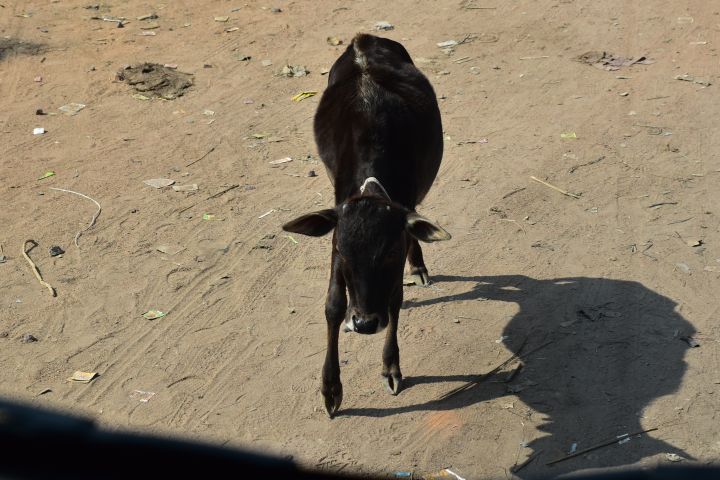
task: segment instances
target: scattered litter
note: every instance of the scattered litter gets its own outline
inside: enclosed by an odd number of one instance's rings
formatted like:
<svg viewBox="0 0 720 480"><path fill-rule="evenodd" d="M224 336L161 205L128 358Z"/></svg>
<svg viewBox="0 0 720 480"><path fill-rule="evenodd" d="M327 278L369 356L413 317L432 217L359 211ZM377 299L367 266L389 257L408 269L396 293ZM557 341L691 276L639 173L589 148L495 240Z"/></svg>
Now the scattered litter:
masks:
<svg viewBox="0 0 720 480"><path fill-rule="evenodd" d="M35 82L38 83L39 83L43 81L43 77L41 76L36 76L34 79Z"/></svg>
<svg viewBox="0 0 720 480"><path fill-rule="evenodd" d="M310 178L317 177L317 173L313 170L309 170L306 176Z"/></svg>
<svg viewBox="0 0 720 480"><path fill-rule="evenodd" d="M145 95L144 95L137 93L132 95L133 98L144 101L150 100L151 98Z"/></svg>
<svg viewBox="0 0 720 480"><path fill-rule="evenodd" d="M178 64L173 64L167 63L163 65L166 68L172 69L176 69L178 68Z"/></svg>
<svg viewBox="0 0 720 480"><path fill-rule="evenodd" d="M243 61L249 61L253 58L249 55L243 54L239 54L241 55L238 55L238 60Z"/></svg>
<svg viewBox="0 0 720 480"><path fill-rule="evenodd" d="M259 216L258 219L261 219L277 211L276 209L272 209L268 211Z"/></svg>
<svg viewBox="0 0 720 480"><path fill-rule="evenodd" d="M520 57L519 60L529 60L542 59L549 58L549 56L545 55L541 56L534 56L524 57Z"/></svg>
<svg viewBox="0 0 720 480"><path fill-rule="evenodd" d="M154 188L159 189L167 187L172 185L176 182L174 180L165 178L158 178L145 180L144 179L143 183Z"/></svg>
<svg viewBox="0 0 720 480"><path fill-rule="evenodd" d="M52 389L48 388L46 388L40 391L40 392L35 395L37 396L41 396L52 392Z"/></svg>
<svg viewBox="0 0 720 480"><path fill-rule="evenodd" d="M625 58L627 57L616 56L607 52L591 51L574 58L574 60L603 70L612 71L619 70L620 68L627 67L637 64L651 64L656 62L644 56Z"/></svg>
<svg viewBox="0 0 720 480"><path fill-rule="evenodd" d="M232 33L230 32L238 31L239 29L239 27L229 27L231 28L226 28L224 31L227 33Z"/></svg>
<svg viewBox="0 0 720 480"><path fill-rule="evenodd" d="M261 65L264 67L270 66L272 65L272 61L268 59L265 59L261 61Z"/></svg>
<svg viewBox="0 0 720 480"><path fill-rule="evenodd" d="M216 219L216 215L207 213L205 213L202 215L202 219L206 221L211 221Z"/></svg>
<svg viewBox="0 0 720 480"><path fill-rule="evenodd" d="M334 46L342 45L343 43L343 41L337 37L333 36L331 36L326 38L326 40L329 45Z"/></svg>
<svg viewBox="0 0 720 480"><path fill-rule="evenodd" d="M38 341L38 340L34 335L30 334L26 334L22 336L20 341L23 343L33 343Z"/></svg>
<svg viewBox="0 0 720 480"><path fill-rule="evenodd" d="M137 35L144 36L155 36L157 35L156 32L152 31L140 31L142 32Z"/></svg>
<svg viewBox="0 0 720 480"><path fill-rule="evenodd" d="M49 255L52 257L60 256L66 252L59 246L54 245L56 246L51 246L49 249Z"/></svg>
<svg viewBox="0 0 720 480"><path fill-rule="evenodd" d="M216 149L216 146L213 146L204 154L202 156L186 165L185 166L186 168L189 167L202 160L206 157Z"/></svg>
<svg viewBox="0 0 720 480"><path fill-rule="evenodd" d="M318 91L304 91L297 94L291 98L292 101L299 102L311 97L317 95Z"/></svg>
<svg viewBox="0 0 720 480"><path fill-rule="evenodd" d="M292 158L290 157L285 157L280 159L271 161L268 163L271 165L278 165L290 162L292 161Z"/></svg>
<svg viewBox="0 0 720 480"><path fill-rule="evenodd" d="M394 29L394 25L386 21L377 21L374 26L375 30L382 31L389 31Z"/></svg>
<svg viewBox="0 0 720 480"><path fill-rule="evenodd" d="M288 77L302 77L307 75L310 73L305 66L297 65L284 65L281 71L281 75Z"/></svg>
<svg viewBox="0 0 720 480"><path fill-rule="evenodd" d="M217 16L213 18L215 22L219 22L223 23L228 21L229 20L229 16Z"/></svg>
<svg viewBox="0 0 720 480"><path fill-rule="evenodd" d="M35 276L41 285L45 286L50 292L53 297L57 296L55 289L51 285L44 281L35 264L28 255L29 251L38 245L34 240L28 239L23 242L23 246L22 251L23 256L30 265L32 269ZM26 248L28 243L33 244L30 250Z"/></svg>
<svg viewBox="0 0 720 480"><path fill-rule="evenodd" d="M141 21L150 20L154 20L159 18L157 14L153 13L149 14L148 14L137 17L137 20Z"/></svg>
<svg viewBox="0 0 720 480"><path fill-rule="evenodd" d="M116 78L120 81L124 81L138 92L145 95L159 97L167 100L171 100L183 95L187 89L193 85L192 75L186 73L180 72L175 69L169 68L159 64L147 63L127 66L118 72Z"/></svg>
<svg viewBox="0 0 720 480"><path fill-rule="evenodd" d="M90 372L76 371L67 379L70 381L82 383L88 383L100 375L96 372Z"/></svg>
<svg viewBox="0 0 720 480"><path fill-rule="evenodd" d="M682 16L677 18L677 23L682 24L687 24L694 23L694 18L690 16Z"/></svg>
<svg viewBox="0 0 720 480"><path fill-rule="evenodd" d="M37 179L39 181L56 175L54 171L46 171L42 176Z"/></svg>
<svg viewBox="0 0 720 480"><path fill-rule="evenodd" d="M46 113L42 110L44 109L36 109L36 110L35 114L40 116L42 115L46 115Z"/></svg>
<svg viewBox="0 0 720 480"><path fill-rule="evenodd" d="M573 443L572 443L571 447L568 453L571 454L575 453L577 450L577 446L579 445L575 442Z"/></svg>
<svg viewBox="0 0 720 480"><path fill-rule="evenodd" d="M680 462L684 460L684 458L674 453L667 453L665 456L668 461L673 462Z"/></svg>
<svg viewBox="0 0 720 480"><path fill-rule="evenodd" d="M698 247L703 245L704 243L705 242L701 239L694 239L686 241L686 244L690 247Z"/></svg>
<svg viewBox="0 0 720 480"><path fill-rule="evenodd" d="M146 403L156 394L155 392L136 390L135 390L130 394L130 398L134 400L138 400L139 402Z"/></svg>
<svg viewBox="0 0 720 480"><path fill-rule="evenodd" d="M161 26L156 22L152 22L140 27L145 30L150 30L159 28Z"/></svg>
<svg viewBox="0 0 720 480"><path fill-rule="evenodd" d="M629 92L621 92L623 93L619 93L619 95L624 97L629 96Z"/></svg>
<svg viewBox="0 0 720 480"><path fill-rule="evenodd" d="M440 48L451 48L456 46L460 43L459 42L455 40L449 40L441 42L440 42L435 45Z"/></svg>
<svg viewBox="0 0 720 480"><path fill-rule="evenodd" d="M320 73L321 75L325 75L329 73L330 70L327 68L321 68Z"/></svg>
<svg viewBox="0 0 720 480"><path fill-rule="evenodd" d="M290 235L286 235L286 239L287 238L292 242L295 244L299 244L299 243L294 237Z"/></svg>
<svg viewBox="0 0 720 480"><path fill-rule="evenodd" d="M116 23L118 28L123 28L127 22L125 17L116 17L108 15L101 16L93 16L89 19L96 20L100 20L113 23Z"/></svg>
<svg viewBox="0 0 720 480"><path fill-rule="evenodd" d="M412 480L413 476L413 472L405 471L395 471L394 474L395 478L408 478Z"/></svg>
<svg viewBox="0 0 720 480"><path fill-rule="evenodd" d="M495 343L499 344L502 343L509 338L508 336L504 335L495 340Z"/></svg>
<svg viewBox="0 0 720 480"><path fill-rule="evenodd" d="M689 336L683 336L679 337L679 340L683 341L688 344L691 348L695 348L700 347L700 342L699 344L696 340Z"/></svg>
<svg viewBox="0 0 720 480"><path fill-rule="evenodd" d="M668 201L666 202L660 202L649 205L647 208L655 209L661 206L668 205L677 205L678 203L679 202Z"/></svg>
<svg viewBox="0 0 720 480"><path fill-rule="evenodd" d="M173 185L172 188L175 191L182 192L197 191L198 189L198 185L196 184L188 184L186 185Z"/></svg>
<svg viewBox="0 0 720 480"><path fill-rule="evenodd" d="M201 113L206 116L214 116L215 114L215 112L211 110L207 109L206 109Z"/></svg>
<svg viewBox="0 0 720 480"><path fill-rule="evenodd" d="M461 141L457 142L457 145L472 144L485 144L489 143L487 138L483 138L478 140L473 140Z"/></svg>
<svg viewBox="0 0 720 480"><path fill-rule="evenodd" d="M560 134L560 137L564 139L577 139L577 137L576 132L565 132Z"/></svg>
<svg viewBox="0 0 720 480"><path fill-rule="evenodd" d="M689 43L691 45L705 45L709 42L705 41L694 41Z"/></svg>
<svg viewBox="0 0 720 480"><path fill-rule="evenodd" d="M708 87L712 84L708 81L696 78L688 74L682 74L684 75L679 75L675 76L675 79L678 80L690 82L701 85L705 87Z"/></svg>
<svg viewBox="0 0 720 480"><path fill-rule="evenodd" d="M69 116L74 116L87 106L85 104L75 103L69 103L71 104L64 105L58 108L58 110L65 114Z"/></svg>
<svg viewBox="0 0 720 480"><path fill-rule="evenodd" d="M142 314L142 315L145 319L152 320L161 318L167 315L166 313L158 310L150 310Z"/></svg>
<svg viewBox="0 0 720 480"><path fill-rule="evenodd" d="M542 184L563 194L564 195L569 196L573 198L578 199L581 197L577 195L566 191L561 189L560 188L548 183L533 176L529 177L535 181Z"/></svg>
<svg viewBox="0 0 720 480"><path fill-rule="evenodd" d="M676 263L676 267L685 273L689 273L691 269L690 268L686 263L681 263L683 262L679 263Z"/></svg>
<svg viewBox="0 0 720 480"><path fill-rule="evenodd" d="M162 253L164 253L168 255L175 255L185 250L185 247L178 245L168 245L162 244L164 245L157 245L156 250Z"/></svg>
<svg viewBox="0 0 720 480"><path fill-rule="evenodd" d="M44 128L40 127L37 127L33 129L33 135L41 135L46 133L46 131Z"/></svg>

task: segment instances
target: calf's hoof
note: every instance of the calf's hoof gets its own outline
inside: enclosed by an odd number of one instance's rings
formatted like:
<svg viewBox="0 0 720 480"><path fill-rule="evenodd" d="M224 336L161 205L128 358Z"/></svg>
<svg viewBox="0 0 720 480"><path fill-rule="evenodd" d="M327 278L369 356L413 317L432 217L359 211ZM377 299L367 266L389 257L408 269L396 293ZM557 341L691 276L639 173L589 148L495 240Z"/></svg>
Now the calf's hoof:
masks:
<svg viewBox="0 0 720 480"><path fill-rule="evenodd" d="M413 281L416 286L422 286L426 287L430 285L430 278L427 269L424 267L413 267L410 272L409 279Z"/></svg>
<svg viewBox="0 0 720 480"><path fill-rule="evenodd" d="M327 415L331 420L335 416L339 409L342 402L343 396L342 385L338 383L337 385L330 386L327 390L323 389L322 394L324 398L324 402Z"/></svg>
<svg viewBox="0 0 720 480"><path fill-rule="evenodd" d="M402 387L402 374L383 374L383 383L386 388L391 395L397 395L400 391Z"/></svg>

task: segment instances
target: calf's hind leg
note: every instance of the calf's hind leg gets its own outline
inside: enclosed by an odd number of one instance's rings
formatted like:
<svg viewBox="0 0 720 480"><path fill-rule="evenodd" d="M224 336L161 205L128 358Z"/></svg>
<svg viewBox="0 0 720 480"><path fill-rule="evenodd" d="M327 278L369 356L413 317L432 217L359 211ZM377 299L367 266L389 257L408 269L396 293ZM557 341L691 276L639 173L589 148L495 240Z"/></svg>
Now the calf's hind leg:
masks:
<svg viewBox="0 0 720 480"><path fill-rule="evenodd" d="M325 312L327 324L327 350L322 372L322 379L321 392L324 398L325 408L329 417L333 418L339 409L343 398L343 392L340 374L338 344L340 326L345 317L347 306L346 286L344 278L340 270L340 266L333 248L330 282L326 301Z"/></svg>

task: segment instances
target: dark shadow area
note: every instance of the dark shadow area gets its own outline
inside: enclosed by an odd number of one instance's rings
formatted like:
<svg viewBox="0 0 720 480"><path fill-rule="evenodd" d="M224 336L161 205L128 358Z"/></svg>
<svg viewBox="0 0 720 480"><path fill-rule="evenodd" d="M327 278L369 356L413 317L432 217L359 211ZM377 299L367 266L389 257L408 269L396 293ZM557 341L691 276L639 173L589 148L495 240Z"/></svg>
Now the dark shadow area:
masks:
<svg viewBox="0 0 720 480"><path fill-rule="evenodd" d="M644 410L657 399L677 391L687 367L684 358L688 345L678 339L683 335L692 336L695 332L693 326L675 311L676 303L637 282L583 277L538 280L520 275L464 277L436 276L434 282L473 282L474 286L467 292L414 302L406 302L405 308L455 301L490 300L516 303L520 309L503 330L504 343L510 352L515 353L526 340L524 353L547 342L552 342L526 359L524 367L509 385L518 399L531 409L532 424L538 427L537 439L529 438L527 456L540 452L538 458L517 474L523 478L564 474L580 469L617 467L632 464L652 455L674 453L690 459L682 450L654 437L662 434L662 425L674 418L649 418ZM494 382L490 378L471 389L446 400L388 409L350 409L340 412L345 415L380 417L406 412L456 409L507 395L508 385ZM623 445L615 445L551 466L544 464L568 453L573 443L581 450L619 435L640 431L660 425L660 430L631 440ZM466 378L448 371L448 376L407 378L408 386L432 382L452 382Z"/></svg>

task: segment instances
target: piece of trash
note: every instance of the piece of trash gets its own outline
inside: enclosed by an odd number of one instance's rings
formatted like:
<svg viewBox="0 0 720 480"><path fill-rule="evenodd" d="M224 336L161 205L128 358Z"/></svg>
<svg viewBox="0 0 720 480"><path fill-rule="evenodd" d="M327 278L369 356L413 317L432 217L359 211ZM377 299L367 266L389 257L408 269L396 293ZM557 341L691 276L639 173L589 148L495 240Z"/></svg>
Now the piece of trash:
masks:
<svg viewBox="0 0 720 480"><path fill-rule="evenodd" d="M40 116L42 115L46 115L46 113L42 110L44 109L36 109L35 114Z"/></svg>
<svg viewBox="0 0 720 480"><path fill-rule="evenodd" d="M564 139L577 139L577 137L576 132L565 132L560 134L560 137Z"/></svg>
<svg viewBox="0 0 720 480"><path fill-rule="evenodd" d="M625 437L618 441L618 445L622 445L630 441L632 439L629 437Z"/></svg>
<svg viewBox="0 0 720 480"><path fill-rule="evenodd" d="M7 259L8 258L4 255L0 255L0 264L6 263Z"/></svg>
<svg viewBox="0 0 720 480"><path fill-rule="evenodd" d="M293 236L289 235L286 236L289 240L295 244L299 244L299 243Z"/></svg>
<svg viewBox="0 0 720 480"><path fill-rule="evenodd" d="M320 73L321 75L325 75L329 73L330 70L327 68L321 68Z"/></svg>
<svg viewBox="0 0 720 480"><path fill-rule="evenodd" d="M502 336L498 339L494 342L498 344L503 342L509 338L509 336Z"/></svg>
<svg viewBox="0 0 720 480"><path fill-rule="evenodd" d="M206 116L214 116L215 114L215 112L211 110L207 109L206 109L201 113Z"/></svg>
<svg viewBox="0 0 720 480"><path fill-rule="evenodd" d="M142 32L137 35L144 36L155 36L157 35L156 32L152 31L140 31Z"/></svg>
<svg viewBox="0 0 720 480"><path fill-rule="evenodd" d="M440 48L449 48L457 46L459 42L455 40L445 40L447 41L440 42L435 45Z"/></svg>
<svg viewBox="0 0 720 480"><path fill-rule="evenodd" d="M168 245L164 244L162 245L158 245L156 248L157 251L170 255L175 255L179 253L184 250L185 250L185 247L178 245Z"/></svg>
<svg viewBox="0 0 720 480"><path fill-rule="evenodd" d="M137 20L141 21L150 20L154 20L159 18L157 14L153 13L149 14L148 14L137 17Z"/></svg>
<svg viewBox="0 0 720 480"><path fill-rule="evenodd" d="M70 381L82 383L88 383L94 379L98 376L98 372L90 372L76 371L67 379Z"/></svg>
<svg viewBox="0 0 720 480"><path fill-rule="evenodd" d="M690 16L682 16L677 18L677 23L682 24L687 24L694 23L694 18Z"/></svg>
<svg viewBox="0 0 720 480"><path fill-rule="evenodd" d="M329 45L334 46L342 45L343 41L337 37L333 36L331 36L326 38L326 40Z"/></svg>
<svg viewBox="0 0 720 480"><path fill-rule="evenodd" d="M708 81L696 78L688 74L684 74L682 75L678 75L674 77L677 80L685 81L690 82L701 85L707 87L708 87L712 84Z"/></svg>
<svg viewBox="0 0 720 480"><path fill-rule="evenodd" d="M665 456L668 461L673 462L679 462L683 460L684 460L684 458L674 453L667 453Z"/></svg>
<svg viewBox="0 0 720 480"><path fill-rule="evenodd" d="M389 31L394 29L394 25L386 21L377 21L374 26L375 30L382 31Z"/></svg>
<svg viewBox="0 0 720 480"><path fill-rule="evenodd" d="M41 127L38 127L33 129L33 135L41 135L46 133L46 131L45 129Z"/></svg>
<svg viewBox="0 0 720 480"><path fill-rule="evenodd" d="M87 106L85 104L75 103L69 103L71 104L64 105L58 108L58 110L65 114L69 116L74 116Z"/></svg>
<svg viewBox="0 0 720 480"><path fill-rule="evenodd" d="M125 66L116 73L116 80L125 82L137 92L148 98L133 97L145 100L153 96L168 100L172 100L184 94L186 90L193 85L193 79L191 74L181 72L175 69L169 68L159 64L146 62L141 64Z"/></svg>
<svg viewBox="0 0 720 480"><path fill-rule="evenodd" d="M676 263L676 265L679 269L685 273L689 273L691 269L690 268L686 263Z"/></svg>
<svg viewBox="0 0 720 480"><path fill-rule="evenodd" d="M45 388L36 394L36 396L39 396L47 394L52 392L52 389L48 388Z"/></svg>
<svg viewBox="0 0 720 480"><path fill-rule="evenodd" d="M24 343L33 343L38 341L38 340L34 335L30 334L26 334L21 337L21 342Z"/></svg>
<svg viewBox="0 0 720 480"><path fill-rule="evenodd" d="M701 239L691 239L693 240L689 240L685 243L690 247L698 247L704 244L704 241Z"/></svg>
<svg viewBox="0 0 720 480"><path fill-rule="evenodd" d="M59 246L51 246L49 249L49 255L52 257L60 256L66 252Z"/></svg>
<svg viewBox="0 0 720 480"><path fill-rule="evenodd" d="M575 453L577 450L577 446L579 445L575 442L571 444L571 447L568 453L571 454Z"/></svg>
<svg viewBox="0 0 720 480"><path fill-rule="evenodd" d="M198 189L198 185L196 184L188 184L186 185L173 185L172 188L175 191L182 192L197 191Z"/></svg>
<svg viewBox="0 0 720 480"><path fill-rule="evenodd" d="M178 64L171 64L167 63L163 65L166 68L172 69L176 69L178 68Z"/></svg>
<svg viewBox="0 0 720 480"><path fill-rule="evenodd" d="M150 97L137 93L135 94L133 94L132 97L136 99L146 101L151 99Z"/></svg>
<svg viewBox="0 0 720 480"><path fill-rule="evenodd" d="M683 341L688 344L691 348L695 348L700 347L700 342L699 344L696 340L689 336L683 336L679 337L679 340Z"/></svg>
<svg viewBox="0 0 720 480"><path fill-rule="evenodd" d="M297 94L291 98L292 101L299 102L311 97L317 95L318 91L305 91Z"/></svg>
<svg viewBox="0 0 720 480"><path fill-rule="evenodd" d="M623 92L619 93L619 95L624 97L629 96L629 92Z"/></svg>
<svg viewBox="0 0 720 480"><path fill-rule="evenodd" d="M442 470L421 476L425 480L446 480L450 479L455 480L466 480L460 476L452 470L446 468Z"/></svg>
<svg viewBox="0 0 720 480"><path fill-rule="evenodd" d="M258 219L261 219L275 212L276 210L277 209L272 209L268 211L259 216Z"/></svg>
<svg viewBox="0 0 720 480"><path fill-rule="evenodd" d="M166 313L158 310L150 310L142 314L142 315L145 319L152 320L156 319L161 318L167 315Z"/></svg>
<svg viewBox="0 0 720 480"><path fill-rule="evenodd" d="M154 188L159 189L167 187L174 184L175 182L174 180L165 178L158 178L154 179L143 180L143 183Z"/></svg>
<svg viewBox="0 0 720 480"><path fill-rule="evenodd" d="M141 28L145 30L150 30L159 28L161 26L156 22L152 22L142 26Z"/></svg>
<svg viewBox="0 0 720 480"><path fill-rule="evenodd" d="M46 171L42 176L37 179L38 180L42 180L56 175L54 171Z"/></svg>
<svg viewBox="0 0 720 480"><path fill-rule="evenodd" d="M229 20L229 16L217 16L213 18L215 22L222 22L220 23L226 22Z"/></svg>
<svg viewBox="0 0 720 480"><path fill-rule="evenodd" d="M694 42L689 42L690 45L705 45L709 42L705 41L692 41Z"/></svg>
<svg viewBox="0 0 720 480"><path fill-rule="evenodd" d="M578 62L593 66L600 69L610 71L614 71L624 67L628 67L637 64L651 64L656 62L644 56L628 58L614 55L610 53L602 51L589 51L573 59Z"/></svg>
<svg viewBox="0 0 720 480"><path fill-rule="evenodd" d="M395 478L407 478L412 479L413 476L413 472L405 471L395 471L394 474Z"/></svg>
<svg viewBox="0 0 720 480"><path fill-rule="evenodd" d="M43 78L42 76L36 76L34 79L34 81L38 83L42 82Z"/></svg>
<svg viewBox="0 0 720 480"><path fill-rule="evenodd" d="M290 157L285 157L280 159L271 161L268 163L271 165L277 165L287 163L292 161L292 158Z"/></svg>
<svg viewBox="0 0 720 480"><path fill-rule="evenodd" d="M243 54L239 54L241 55L238 55L238 60L243 61L249 61L253 58L249 55Z"/></svg>
<svg viewBox="0 0 720 480"><path fill-rule="evenodd" d="M206 221L211 221L216 219L216 216L213 214L205 213L202 215L202 219Z"/></svg>
<svg viewBox="0 0 720 480"><path fill-rule="evenodd" d="M309 170L306 176L310 178L315 177L317 177L317 173L313 170Z"/></svg>
<svg viewBox="0 0 720 480"><path fill-rule="evenodd" d="M308 75L309 72L305 66L297 65L292 66L290 65L284 65L281 71L281 74L288 77L302 77Z"/></svg>
<svg viewBox="0 0 720 480"><path fill-rule="evenodd" d="M261 61L261 65L264 67L270 66L272 65L272 61L268 59L265 59Z"/></svg>
<svg viewBox="0 0 720 480"><path fill-rule="evenodd" d="M224 31L227 33L232 33L230 32L238 31L239 29L239 27L229 27L231 28L226 28Z"/></svg>
<svg viewBox="0 0 720 480"><path fill-rule="evenodd" d="M146 403L157 393L148 391L134 390L130 395L130 399L136 400L143 403Z"/></svg>

